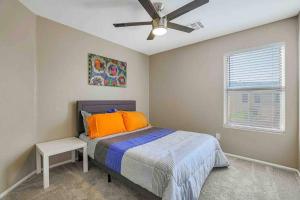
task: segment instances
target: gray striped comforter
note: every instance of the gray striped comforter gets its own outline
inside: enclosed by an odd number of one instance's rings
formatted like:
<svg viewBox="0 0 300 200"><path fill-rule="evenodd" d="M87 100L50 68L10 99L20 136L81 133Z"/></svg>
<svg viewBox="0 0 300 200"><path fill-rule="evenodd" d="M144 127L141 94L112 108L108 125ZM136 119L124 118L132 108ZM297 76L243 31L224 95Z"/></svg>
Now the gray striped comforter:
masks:
<svg viewBox="0 0 300 200"><path fill-rule="evenodd" d="M199 199L199 194L204 183L211 170L215 167L224 167L229 165L228 161L221 149L217 140L212 136L205 134L183 131L173 131L156 128L150 128L148 129L126 134L117 135L113 137L105 138L96 140L94 147L94 153L93 158L137 184L165 200L194 200ZM151 138L157 136L160 133L159 137Z"/></svg>

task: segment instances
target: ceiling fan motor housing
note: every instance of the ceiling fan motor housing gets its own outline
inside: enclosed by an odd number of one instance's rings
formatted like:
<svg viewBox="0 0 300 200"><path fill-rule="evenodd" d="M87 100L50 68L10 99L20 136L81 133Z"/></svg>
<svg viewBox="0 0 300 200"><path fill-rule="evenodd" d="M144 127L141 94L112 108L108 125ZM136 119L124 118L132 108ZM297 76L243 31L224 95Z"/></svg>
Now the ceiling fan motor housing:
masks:
<svg viewBox="0 0 300 200"><path fill-rule="evenodd" d="M167 18L165 17L161 17L163 18L158 18L153 20L152 23L153 29L158 28L163 28L167 29Z"/></svg>

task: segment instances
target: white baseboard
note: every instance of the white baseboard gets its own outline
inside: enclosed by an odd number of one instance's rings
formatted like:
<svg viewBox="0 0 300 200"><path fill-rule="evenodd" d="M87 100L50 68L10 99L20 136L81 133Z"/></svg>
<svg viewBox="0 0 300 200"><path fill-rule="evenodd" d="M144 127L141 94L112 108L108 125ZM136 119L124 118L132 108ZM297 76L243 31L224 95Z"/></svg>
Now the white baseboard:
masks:
<svg viewBox="0 0 300 200"><path fill-rule="evenodd" d="M36 175L36 170L32 172L27 175L13 185L11 186L3 192L0 194L0 199L4 198L6 195L18 186L24 182L28 179L31 178L35 173Z"/></svg>
<svg viewBox="0 0 300 200"><path fill-rule="evenodd" d="M0 193L0 199L4 198L6 195L18 186L24 182L28 179L32 177L32 176L36 174L36 170L33 171L14 184L4 191L5 192ZM73 162L71 161L73 160L68 160L54 164L49 167L50 169L56 167L69 163Z"/></svg>
<svg viewBox="0 0 300 200"><path fill-rule="evenodd" d="M61 162L51 165L50 166L49 168L52 169L50 168L54 168L62 165L67 164L72 162L71 158L70 160L68 160Z"/></svg>
<svg viewBox="0 0 300 200"><path fill-rule="evenodd" d="M237 158L250 161L266 165L282 169L295 172L300 176L300 174L299 170L294 168L288 167L281 165L276 164L264 161L259 160L246 157L233 154L229 153L225 153L225 155L226 155Z"/></svg>

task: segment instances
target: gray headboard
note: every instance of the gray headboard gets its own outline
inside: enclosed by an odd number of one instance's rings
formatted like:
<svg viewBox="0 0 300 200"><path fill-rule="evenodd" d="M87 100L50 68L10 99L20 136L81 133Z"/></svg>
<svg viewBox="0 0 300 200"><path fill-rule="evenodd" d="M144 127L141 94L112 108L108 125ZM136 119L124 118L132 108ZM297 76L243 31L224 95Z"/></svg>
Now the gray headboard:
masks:
<svg viewBox="0 0 300 200"><path fill-rule="evenodd" d="M84 128L82 116L80 112L82 110L93 114L98 113L104 113L108 110L112 108L115 108L119 110L128 111L136 111L136 101L130 100L102 100L100 101L77 101L77 135L84 132Z"/></svg>

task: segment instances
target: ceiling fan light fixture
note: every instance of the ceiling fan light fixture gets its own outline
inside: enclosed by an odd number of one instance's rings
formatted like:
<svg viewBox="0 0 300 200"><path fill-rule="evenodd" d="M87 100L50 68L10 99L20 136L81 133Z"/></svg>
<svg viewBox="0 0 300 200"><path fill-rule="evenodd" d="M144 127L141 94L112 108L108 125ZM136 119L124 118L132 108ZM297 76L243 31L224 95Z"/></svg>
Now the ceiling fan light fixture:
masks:
<svg viewBox="0 0 300 200"><path fill-rule="evenodd" d="M153 28L152 33L157 36L161 36L167 33L167 20L164 16L164 18L160 18L153 20L152 27L153 25Z"/></svg>
<svg viewBox="0 0 300 200"><path fill-rule="evenodd" d="M166 34L167 33L167 29L163 27L156 27L158 28L154 28L152 31L153 34L157 36L161 36Z"/></svg>

